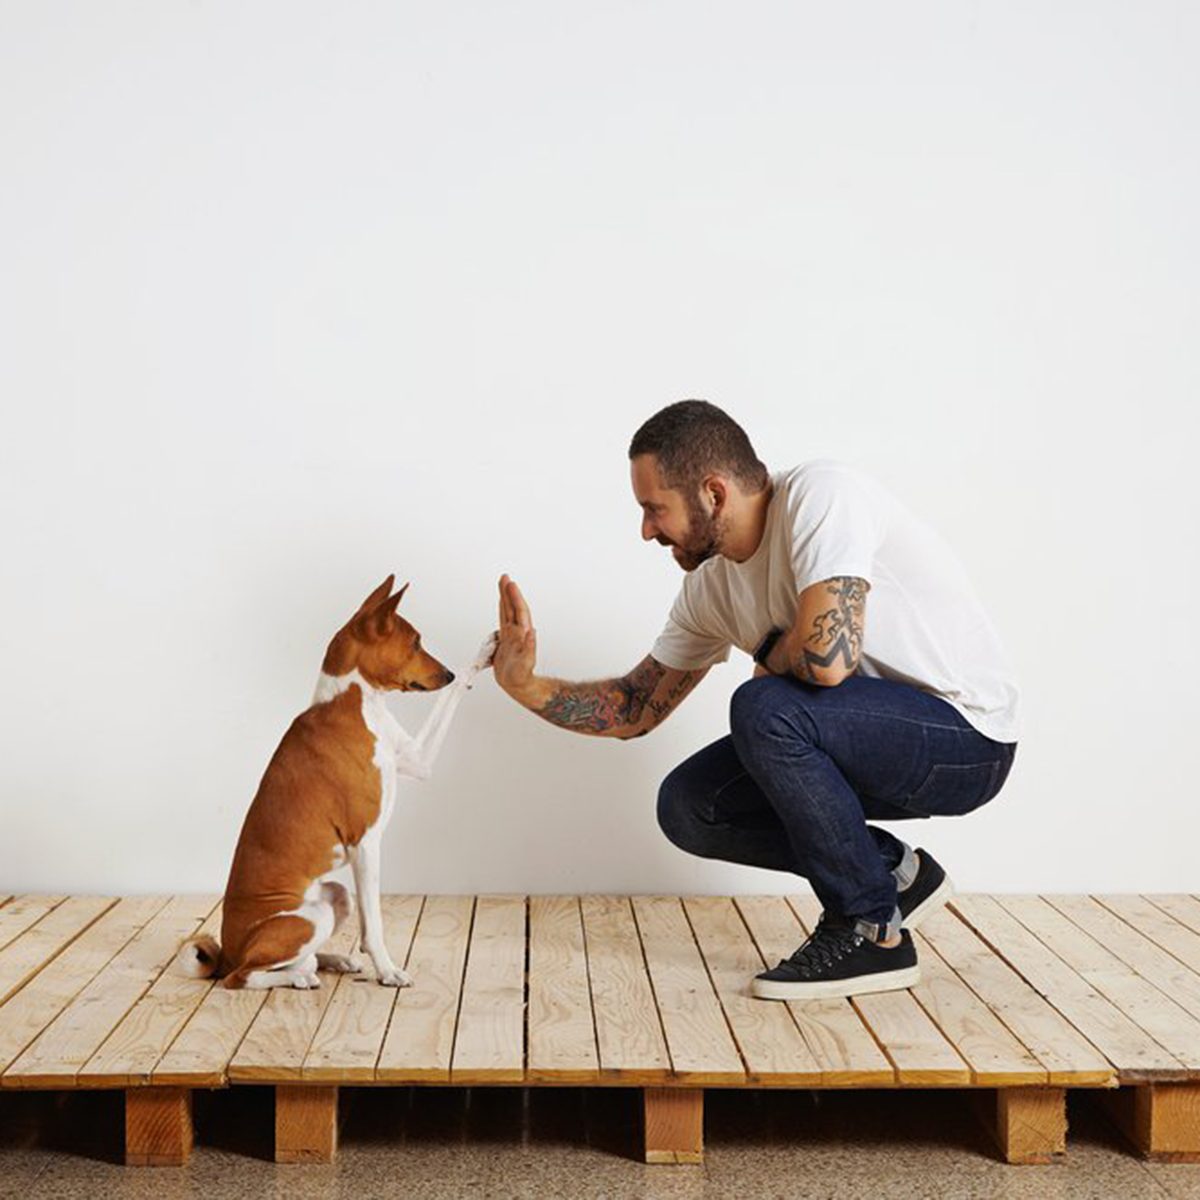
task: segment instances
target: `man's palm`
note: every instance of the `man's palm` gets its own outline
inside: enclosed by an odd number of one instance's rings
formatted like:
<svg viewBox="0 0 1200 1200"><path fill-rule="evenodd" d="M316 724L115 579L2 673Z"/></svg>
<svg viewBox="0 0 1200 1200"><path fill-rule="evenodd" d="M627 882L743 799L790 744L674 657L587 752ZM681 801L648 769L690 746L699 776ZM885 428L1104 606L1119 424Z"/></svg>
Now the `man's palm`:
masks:
<svg viewBox="0 0 1200 1200"><path fill-rule="evenodd" d="M499 582L499 642L493 663L493 670L497 683L506 690L518 689L527 684L532 676L536 660L536 636L529 609L516 583L506 575L502 575Z"/></svg>

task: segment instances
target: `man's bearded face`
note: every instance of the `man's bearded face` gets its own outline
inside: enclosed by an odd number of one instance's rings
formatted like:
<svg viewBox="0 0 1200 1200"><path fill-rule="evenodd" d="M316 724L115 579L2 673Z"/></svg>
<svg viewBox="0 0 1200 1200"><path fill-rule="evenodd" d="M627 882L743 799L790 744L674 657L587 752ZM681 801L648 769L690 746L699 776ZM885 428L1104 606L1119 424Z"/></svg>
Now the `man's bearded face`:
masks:
<svg viewBox="0 0 1200 1200"><path fill-rule="evenodd" d="M663 545L671 546L673 555L678 565L687 572L692 571L718 551L723 530L723 523L715 514L707 512L701 503L698 495L690 494L684 499L689 526L680 540L674 542L660 534L656 540Z"/></svg>

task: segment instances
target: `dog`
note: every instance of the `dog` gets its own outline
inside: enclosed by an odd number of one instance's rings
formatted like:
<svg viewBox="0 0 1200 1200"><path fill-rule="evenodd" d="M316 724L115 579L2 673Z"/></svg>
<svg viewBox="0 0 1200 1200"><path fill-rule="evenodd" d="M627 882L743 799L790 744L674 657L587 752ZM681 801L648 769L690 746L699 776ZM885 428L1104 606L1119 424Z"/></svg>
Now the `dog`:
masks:
<svg viewBox="0 0 1200 1200"><path fill-rule="evenodd" d="M354 907L347 887L328 876L350 861L358 900L360 944L372 961L378 981L385 986L404 987L413 979L393 962L384 941L380 897L381 840L395 805L398 777L427 780L459 702L494 656L498 635L489 635L468 670L458 678L423 648L419 632L396 612L408 584L392 595L395 576L390 574L332 639L325 655L312 705L291 724L270 761L243 824L225 891L220 943L207 934L187 940L175 959L182 973L198 978L217 976L225 988L319 987L318 969L350 973L363 969L356 957L320 953L320 948L350 916ZM389 691L442 691L420 732L410 736L390 714L384 698Z"/></svg>

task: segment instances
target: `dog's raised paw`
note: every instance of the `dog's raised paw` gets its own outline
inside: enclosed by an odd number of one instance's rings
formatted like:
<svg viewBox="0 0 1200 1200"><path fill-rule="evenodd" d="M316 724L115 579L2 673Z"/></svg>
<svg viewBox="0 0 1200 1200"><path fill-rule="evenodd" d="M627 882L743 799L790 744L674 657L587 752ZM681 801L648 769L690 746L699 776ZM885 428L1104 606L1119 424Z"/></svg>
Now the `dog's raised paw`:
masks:
<svg viewBox="0 0 1200 1200"><path fill-rule="evenodd" d="M498 632L492 632L483 642L472 665L472 669L477 672L485 669L491 665L499 643Z"/></svg>

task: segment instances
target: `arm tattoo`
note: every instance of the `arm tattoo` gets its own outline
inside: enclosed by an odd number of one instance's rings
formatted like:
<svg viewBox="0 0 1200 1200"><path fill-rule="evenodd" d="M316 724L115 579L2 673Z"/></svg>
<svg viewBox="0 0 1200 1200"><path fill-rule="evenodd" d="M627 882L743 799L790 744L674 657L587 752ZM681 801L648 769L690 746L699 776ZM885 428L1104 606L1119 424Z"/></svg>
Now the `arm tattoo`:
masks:
<svg viewBox="0 0 1200 1200"><path fill-rule="evenodd" d="M803 652L803 660L797 665L796 674L807 681L816 683L814 668L827 669L840 662L848 674L856 670L862 648L866 592L869 586L864 579L853 577L837 577L826 581L826 592L837 601L834 606L815 618ZM809 650L808 645L814 646L816 650Z"/></svg>
<svg viewBox="0 0 1200 1200"><path fill-rule="evenodd" d="M639 723L647 702L665 672L665 668L649 659L622 678L584 684L564 684L556 689L543 707L538 710L539 714L553 723L582 732L601 733Z"/></svg>
<svg viewBox="0 0 1200 1200"><path fill-rule="evenodd" d="M683 672L680 678L668 691L665 697L661 700L650 699L648 703L653 719L649 727L645 732L661 723L684 697L688 694L702 676L702 672L695 670Z"/></svg>
<svg viewBox="0 0 1200 1200"><path fill-rule="evenodd" d="M623 731L631 731L625 736L639 736L662 721L705 672L701 671L686 671L662 698L655 695L667 670L664 666L649 656L628 674L618 679L576 684L560 682L544 705L534 711L552 723L581 733L622 735ZM632 729L644 722L647 727L634 733Z"/></svg>

